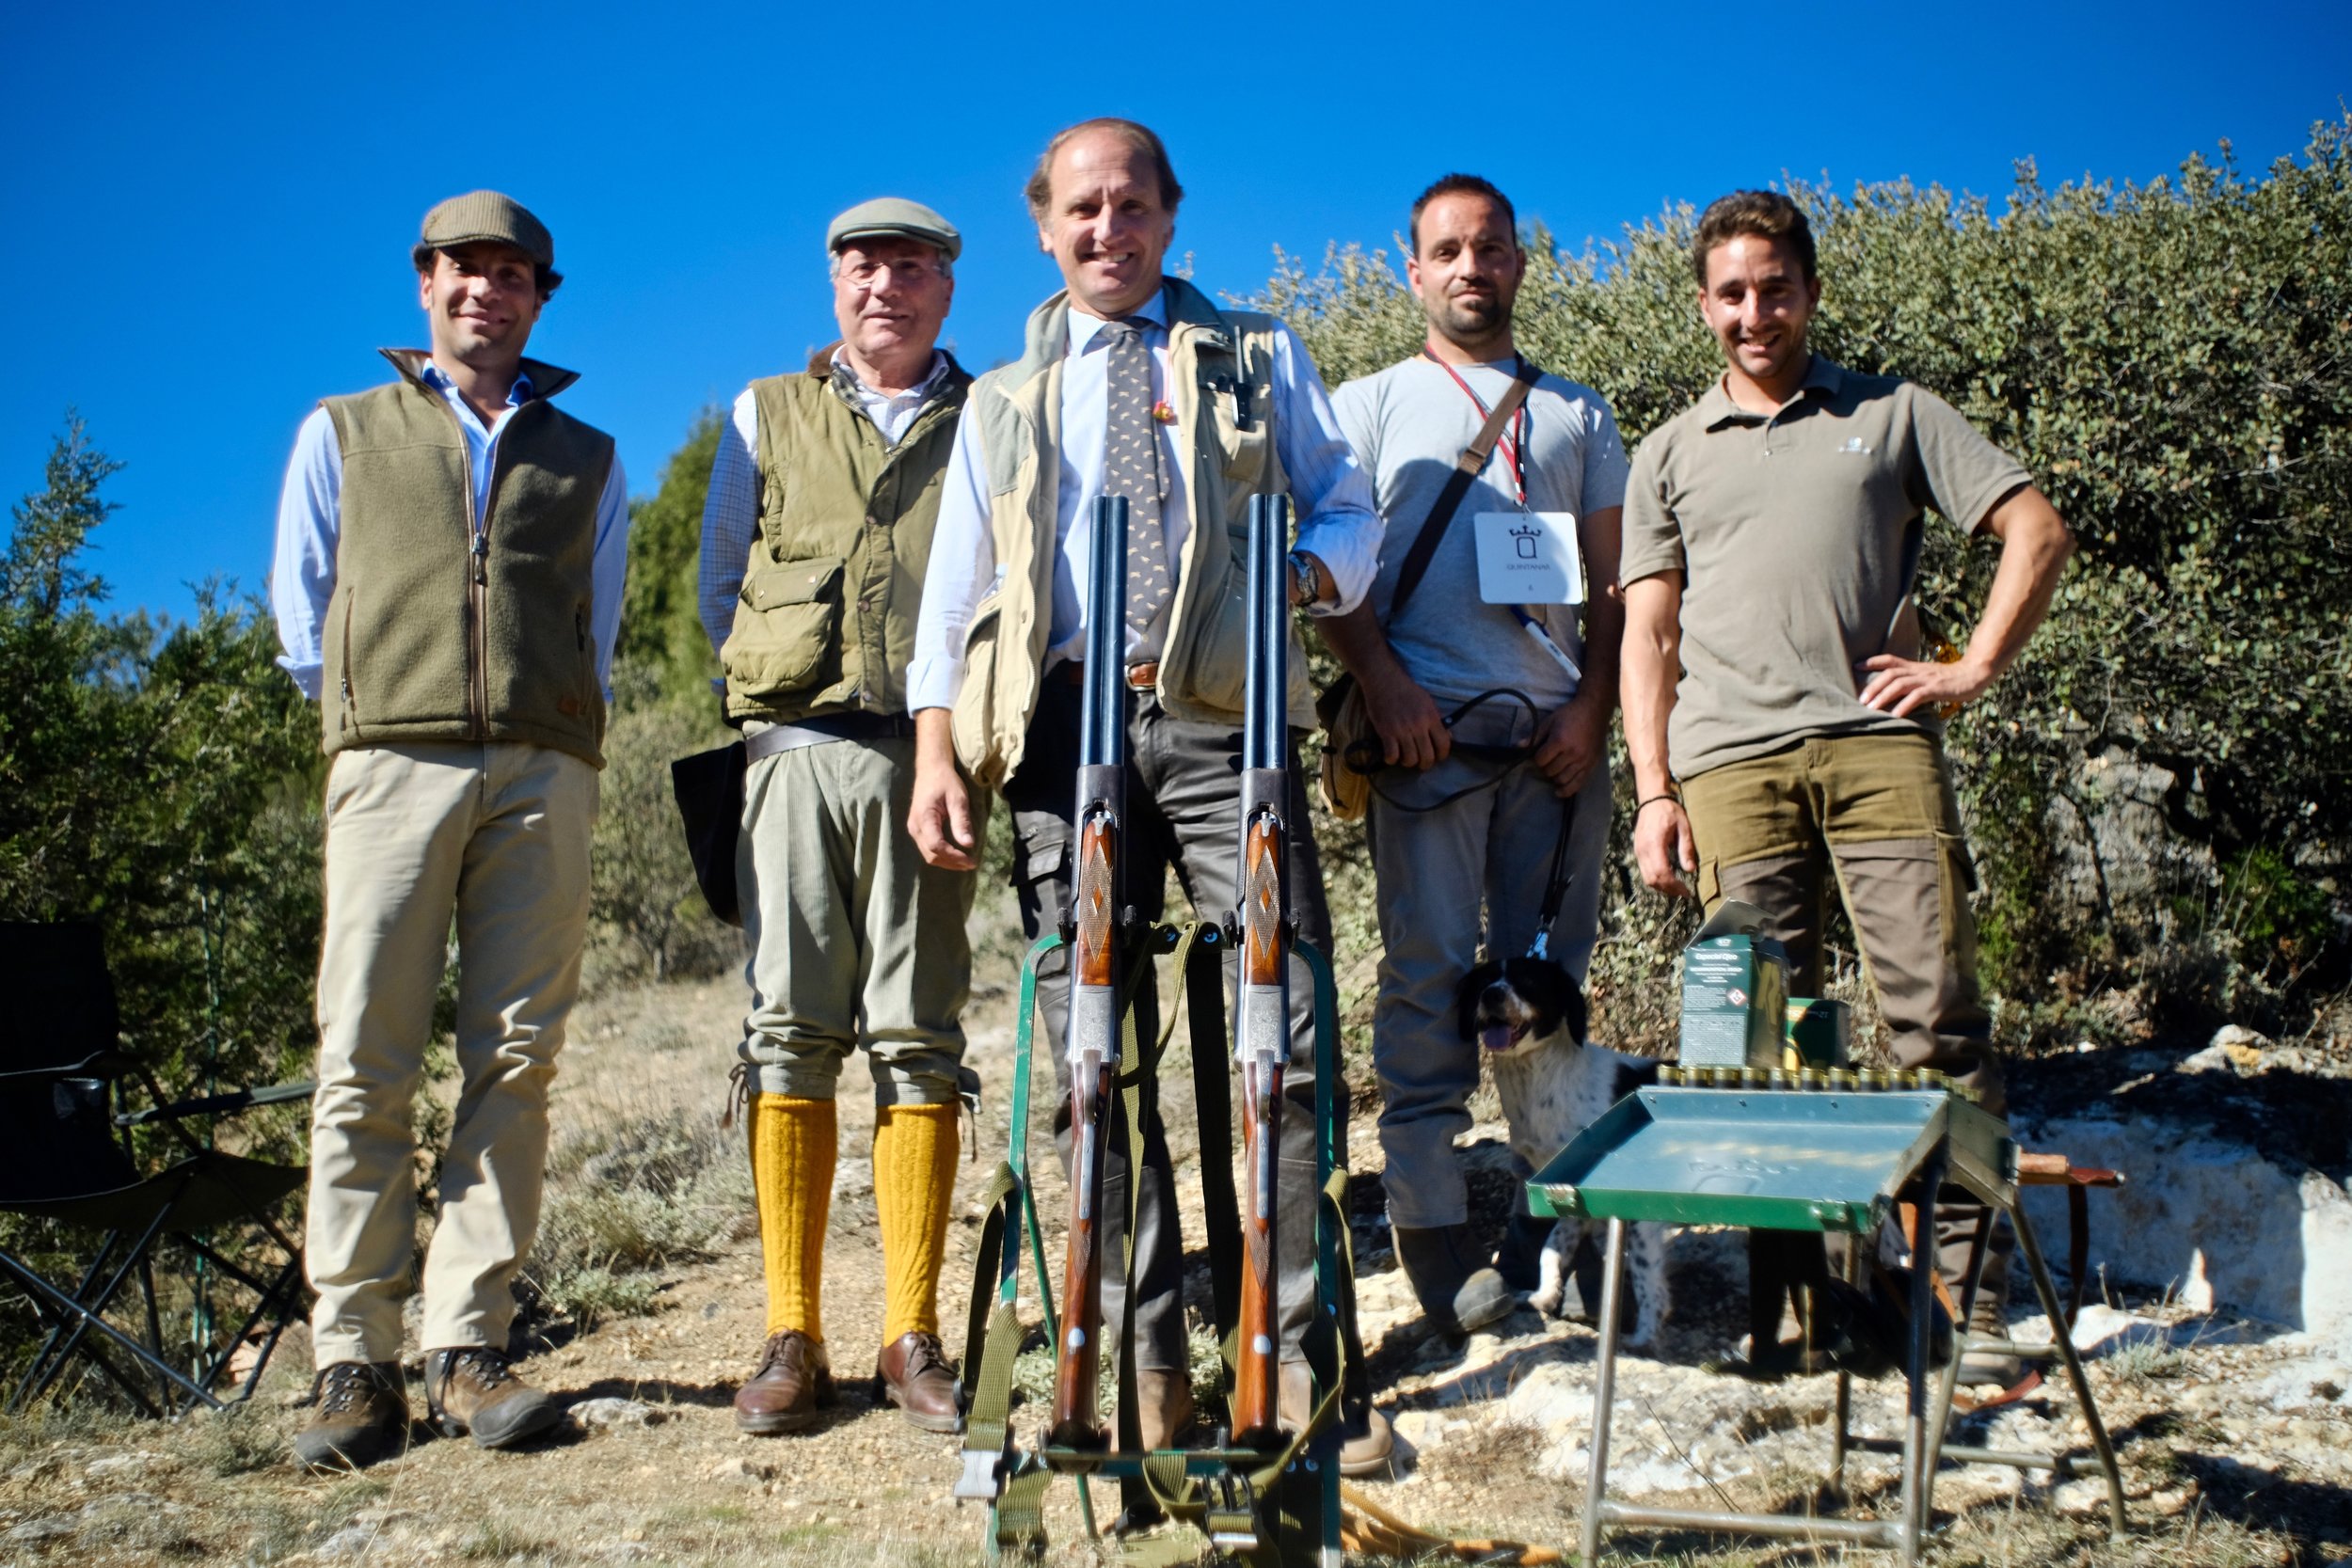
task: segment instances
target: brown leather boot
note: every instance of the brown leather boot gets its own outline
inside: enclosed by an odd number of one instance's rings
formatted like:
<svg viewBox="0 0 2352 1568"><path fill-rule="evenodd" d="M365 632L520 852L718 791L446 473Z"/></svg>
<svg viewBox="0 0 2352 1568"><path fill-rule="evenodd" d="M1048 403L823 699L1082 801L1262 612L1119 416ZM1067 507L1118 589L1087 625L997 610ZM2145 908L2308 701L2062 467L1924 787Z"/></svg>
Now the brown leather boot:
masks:
<svg viewBox="0 0 2352 1568"><path fill-rule="evenodd" d="M876 1364L877 1397L899 1407L906 1418L918 1429L950 1434L962 1431L955 1370L946 1355L937 1334L912 1331L882 1349Z"/></svg>
<svg viewBox="0 0 2352 1568"><path fill-rule="evenodd" d="M425 1384L430 1418L444 1436L454 1437L469 1433L479 1447L501 1449L546 1431L562 1421L563 1412L550 1396L518 1378L503 1353L485 1347L460 1347L428 1352L425 1360Z"/></svg>
<svg viewBox="0 0 2352 1568"><path fill-rule="evenodd" d="M1196 1410L1188 1372L1136 1369L1136 1392L1139 1442L1146 1452L1175 1448L1195 1420Z"/></svg>
<svg viewBox="0 0 2352 1568"><path fill-rule="evenodd" d="M405 1395L405 1381L397 1363L338 1362L320 1370L314 1389L315 1407L309 1421L293 1440L294 1454L302 1465L321 1468L361 1468L400 1453L408 1444L410 1413Z"/></svg>
<svg viewBox="0 0 2352 1568"><path fill-rule="evenodd" d="M818 1409L834 1407L836 1398L825 1349L800 1331L782 1330L769 1336L753 1377L739 1389L734 1401L738 1429L750 1434L780 1434L804 1430L815 1422Z"/></svg>
<svg viewBox="0 0 2352 1568"><path fill-rule="evenodd" d="M1388 1419L1375 1407L1367 1405L1361 1432L1346 1436L1342 1445L1340 1465L1343 1476L1359 1479L1373 1476L1386 1477L1390 1472L1394 1438ZM1282 1426L1288 1433L1296 1433L1312 1416L1311 1370L1304 1361L1281 1363L1278 1386L1278 1410ZM1344 1405L1337 1418L1345 1421Z"/></svg>

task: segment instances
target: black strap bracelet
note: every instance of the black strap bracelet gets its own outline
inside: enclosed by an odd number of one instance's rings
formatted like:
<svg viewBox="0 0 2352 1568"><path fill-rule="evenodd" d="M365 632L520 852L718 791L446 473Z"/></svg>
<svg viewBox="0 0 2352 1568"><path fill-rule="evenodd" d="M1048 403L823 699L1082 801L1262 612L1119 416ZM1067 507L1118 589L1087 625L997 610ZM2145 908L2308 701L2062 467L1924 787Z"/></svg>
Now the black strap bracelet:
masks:
<svg viewBox="0 0 2352 1568"><path fill-rule="evenodd" d="M1637 800L1637 816L1650 804L1662 800L1670 800L1679 803L1681 798L1674 792L1664 792Z"/></svg>

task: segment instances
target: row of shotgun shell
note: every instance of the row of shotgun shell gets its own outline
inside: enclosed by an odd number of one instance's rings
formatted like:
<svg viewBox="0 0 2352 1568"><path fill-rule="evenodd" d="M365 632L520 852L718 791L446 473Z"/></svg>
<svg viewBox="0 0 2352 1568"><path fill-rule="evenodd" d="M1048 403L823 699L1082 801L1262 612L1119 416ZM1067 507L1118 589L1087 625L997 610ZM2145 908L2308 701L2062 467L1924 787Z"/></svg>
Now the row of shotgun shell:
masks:
<svg viewBox="0 0 2352 1568"><path fill-rule="evenodd" d="M1685 1068L1670 1064L1660 1067L1658 1082L1663 1087L1844 1092L1939 1090L1975 1101L1974 1092L1953 1082L1947 1074L1933 1069L1839 1068Z"/></svg>

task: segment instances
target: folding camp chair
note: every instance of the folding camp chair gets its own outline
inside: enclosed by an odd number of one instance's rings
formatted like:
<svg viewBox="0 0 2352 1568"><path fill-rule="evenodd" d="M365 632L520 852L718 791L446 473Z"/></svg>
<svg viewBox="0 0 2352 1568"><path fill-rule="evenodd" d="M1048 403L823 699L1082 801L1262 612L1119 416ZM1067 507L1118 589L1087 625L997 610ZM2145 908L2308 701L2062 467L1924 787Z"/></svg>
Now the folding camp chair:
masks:
<svg viewBox="0 0 2352 1568"><path fill-rule="evenodd" d="M0 1275L24 1290L47 1333L8 1402L14 1412L48 1391L80 1355L151 1416L249 1398L278 1338L303 1303L301 1252L270 1214L308 1177L306 1169L209 1149L183 1125L189 1119L310 1097L309 1083L234 1090L174 1103L121 1043L113 988L96 927L0 924L0 1210L103 1234L71 1291L0 1248ZM185 1370L166 1354L153 1263L165 1237L185 1249L215 1278L242 1285L255 1299L234 1332L200 1343ZM143 1176L133 1160L132 1128L165 1128L182 1156L162 1171ZM279 1257L249 1268L215 1247L211 1233L250 1226ZM231 1401L217 1398L212 1388L248 1339L258 1352ZM144 1321L126 1332L106 1316L130 1291ZM147 1109L128 1109L131 1085L144 1089Z"/></svg>

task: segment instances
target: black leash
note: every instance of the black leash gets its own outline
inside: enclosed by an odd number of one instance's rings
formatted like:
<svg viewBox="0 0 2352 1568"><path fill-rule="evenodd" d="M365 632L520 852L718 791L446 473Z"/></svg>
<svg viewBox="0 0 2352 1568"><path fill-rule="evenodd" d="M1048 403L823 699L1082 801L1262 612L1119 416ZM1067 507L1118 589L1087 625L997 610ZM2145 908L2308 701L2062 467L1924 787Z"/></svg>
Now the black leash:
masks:
<svg viewBox="0 0 2352 1568"><path fill-rule="evenodd" d="M1570 795L1562 799L1562 820L1534 936L1527 956L1534 958L1548 960L1550 933L1565 901L1565 895L1572 879L1569 863L1569 848L1576 810L1576 796Z"/></svg>
<svg viewBox="0 0 2352 1568"><path fill-rule="evenodd" d="M1510 771L1533 756L1534 741L1522 745L1502 745L1455 741L1451 752L1499 765L1495 776L1466 785L1428 804L1413 805L1401 802L1381 786L1378 775L1389 768L1377 738L1360 740L1348 748L1342 760L1349 770L1371 779L1370 788L1393 810L1417 815L1439 810L1479 792L1497 788ZM1518 689L1490 689L1462 703L1441 720L1450 732L1459 721L1483 705L1495 700L1514 701L1526 710L1532 727L1541 721L1533 700Z"/></svg>

